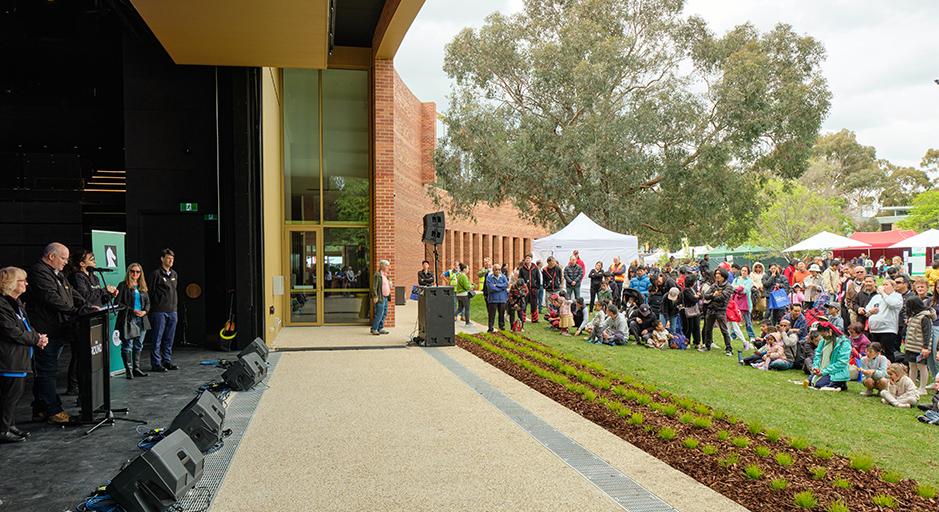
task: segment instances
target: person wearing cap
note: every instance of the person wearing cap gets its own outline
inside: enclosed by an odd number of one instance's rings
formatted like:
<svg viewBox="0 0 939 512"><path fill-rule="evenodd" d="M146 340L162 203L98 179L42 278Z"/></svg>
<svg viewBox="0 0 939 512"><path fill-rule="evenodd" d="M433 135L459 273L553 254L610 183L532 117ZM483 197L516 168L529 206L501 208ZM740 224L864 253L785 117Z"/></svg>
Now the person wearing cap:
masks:
<svg viewBox="0 0 939 512"><path fill-rule="evenodd" d="M851 344L847 337L834 327L827 320L818 322L812 326L816 326L820 336L820 341L813 358L811 384L818 389L834 391L847 391L847 382L850 378L849 364L851 353Z"/></svg>
<svg viewBox="0 0 939 512"><path fill-rule="evenodd" d="M657 317L653 312L648 304L641 304L636 314L628 324L628 329L639 345L646 345L654 328Z"/></svg>
<svg viewBox="0 0 939 512"><path fill-rule="evenodd" d="M823 292L823 285L821 275L821 267L814 263L809 266L809 275L804 278L802 282L804 289L804 299L803 303L806 309L812 309L815 303Z"/></svg>
<svg viewBox="0 0 939 512"><path fill-rule="evenodd" d="M733 293L732 285L727 281L728 275L727 271L721 267L714 271L714 283L706 293L708 300L706 317L703 330L704 348L700 351L710 351L713 339L713 330L716 324L720 331L724 342L726 356L732 356L732 348L726 316L726 309Z"/></svg>
<svg viewBox="0 0 939 512"><path fill-rule="evenodd" d="M841 309L840 305L836 302L829 302L826 307L827 315L831 324L843 332L845 331L844 321L841 315Z"/></svg>
<svg viewBox="0 0 939 512"><path fill-rule="evenodd" d="M666 320L664 326L671 334L678 335L683 334L680 312L682 302L679 289L676 287L671 287L668 291L665 299L662 305L662 313Z"/></svg>

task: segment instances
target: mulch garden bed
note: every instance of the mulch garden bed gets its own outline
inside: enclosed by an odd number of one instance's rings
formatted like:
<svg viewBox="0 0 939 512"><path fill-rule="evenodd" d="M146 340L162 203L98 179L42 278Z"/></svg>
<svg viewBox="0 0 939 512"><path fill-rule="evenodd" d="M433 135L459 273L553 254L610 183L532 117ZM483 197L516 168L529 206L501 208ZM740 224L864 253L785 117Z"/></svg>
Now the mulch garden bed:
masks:
<svg viewBox="0 0 939 512"><path fill-rule="evenodd" d="M700 404L602 369L596 365L572 358L541 344L513 333L458 335L457 345L532 388L749 509L756 512L817 510L834 512L857 511L938 511L939 503L935 497L927 498L934 490L910 480L902 480L875 467L853 468L852 463L863 466L863 461L821 451L770 432L755 424L747 424ZM802 506L796 504L796 493L811 492ZM786 488L773 490L771 481L781 488L784 479ZM692 418L701 418L703 424L692 424ZM707 455L704 446L715 453Z"/></svg>

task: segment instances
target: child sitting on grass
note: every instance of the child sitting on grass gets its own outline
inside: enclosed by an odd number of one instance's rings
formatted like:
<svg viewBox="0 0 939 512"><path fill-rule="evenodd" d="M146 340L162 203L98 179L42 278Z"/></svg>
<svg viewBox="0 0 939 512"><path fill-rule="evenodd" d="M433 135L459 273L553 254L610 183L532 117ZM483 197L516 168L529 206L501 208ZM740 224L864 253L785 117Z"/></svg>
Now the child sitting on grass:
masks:
<svg viewBox="0 0 939 512"><path fill-rule="evenodd" d="M867 348L866 355L858 360L858 371L862 376L862 383L866 389L860 393L863 396L872 396L879 393L886 388L889 382L887 375L887 371L890 364L889 360L882 354L882 348L881 344L877 342L872 342ZM875 394L874 389L878 390Z"/></svg>
<svg viewBox="0 0 939 512"><path fill-rule="evenodd" d="M752 340L754 351L753 355L744 358L742 364L749 365L760 362L767 351L769 343L778 338L777 327L770 325L767 321L763 321L760 326L760 335Z"/></svg>
<svg viewBox="0 0 939 512"><path fill-rule="evenodd" d="M604 302L612 303L612 292L610 289L608 281L605 280L601 282L599 291L597 295L595 305L595 309L602 310L601 304Z"/></svg>
<svg viewBox="0 0 939 512"><path fill-rule="evenodd" d="M855 322L849 325L848 330L849 338L851 342L852 348L863 357L871 344L870 341L864 333L863 325L857 322Z"/></svg>
<svg viewBox="0 0 939 512"><path fill-rule="evenodd" d="M775 361L786 361L785 354L784 345L782 337L786 333L777 333L777 336L774 336L767 338L769 341L768 345L764 347L766 350L761 360L752 364L753 367L762 370L769 370L771 365Z"/></svg>
<svg viewBox="0 0 939 512"><path fill-rule="evenodd" d="M565 290L561 290L559 293L559 322L558 326L562 336L570 336L569 329L574 326L572 307L572 301L567 299Z"/></svg>
<svg viewBox="0 0 939 512"><path fill-rule="evenodd" d="M646 345L651 348L664 349L669 349L669 343L674 335L669 332L660 320L656 320L654 329Z"/></svg>
<svg viewBox="0 0 939 512"><path fill-rule="evenodd" d="M926 387L934 392L931 404L921 404L917 407L922 411L924 411L924 415L919 416L917 419L922 422L935 425L939 425L939 375L937 375L933 384Z"/></svg>
<svg viewBox="0 0 939 512"><path fill-rule="evenodd" d="M887 388L881 391L880 394L883 403L896 407L903 408L908 408L917 403L920 396L918 388L912 380L907 375L907 370L906 366L900 363L892 363L888 368L887 373L889 380Z"/></svg>
<svg viewBox="0 0 939 512"><path fill-rule="evenodd" d="M603 331L609 323L609 317L607 313L608 308L611 306L610 302L604 301L600 305L600 310L594 313L594 317L586 328L590 335L584 340L590 343L598 343L602 340L600 337Z"/></svg>

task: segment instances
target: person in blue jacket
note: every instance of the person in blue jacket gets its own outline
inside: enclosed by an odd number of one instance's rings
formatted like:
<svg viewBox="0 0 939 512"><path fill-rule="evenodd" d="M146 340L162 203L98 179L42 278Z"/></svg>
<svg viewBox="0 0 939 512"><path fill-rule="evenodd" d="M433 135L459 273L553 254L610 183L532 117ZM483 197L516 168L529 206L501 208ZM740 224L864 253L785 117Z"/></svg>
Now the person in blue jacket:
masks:
<svg viewBox="0 0 939 512"><path fill-rule="evenodd" d="M486 285L488 290L487 299L488 325L488 332L493 332L494 321L498 313L498 322L499 330L504 330L505 326L505 320L506 306L508 299L508 280L502 273L500 265L494 264L492 268L492 273L486 277Z"/></svg>
<svg viewBox="0 0 939 512"><path fill-rule="evenodd" d="M648 302L649 290L651 286L651 282L649 278L646 274L646 267L638 267L636 276L630 280L630 288L634 289L640 292L644 301Z"/></svg>
<svg viewBox="0 0 939 512"><path fill-rule="evenodd" d="M851 352L851 341L827 321L819 321L812 327L816 327L821 337L821 341L816 349L813 361L812 378L812 385L818 389L847 391L847 381L850 380L849 363Z"/></svg>

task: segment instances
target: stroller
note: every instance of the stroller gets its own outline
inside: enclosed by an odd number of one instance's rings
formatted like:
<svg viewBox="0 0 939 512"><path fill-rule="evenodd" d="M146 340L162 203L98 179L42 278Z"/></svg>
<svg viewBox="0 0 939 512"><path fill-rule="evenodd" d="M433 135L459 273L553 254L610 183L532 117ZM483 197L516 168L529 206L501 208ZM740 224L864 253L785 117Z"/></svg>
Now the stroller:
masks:
<svg viewBox="0 0 939 512"><path fill-rule="evenodd" d="M806 319L806 325L810 327L816 322L818 321L819 317L826 315L826 308L831 299L829 295L823 292L819 295L812 308L804 311L803 313Z"/></svg>

